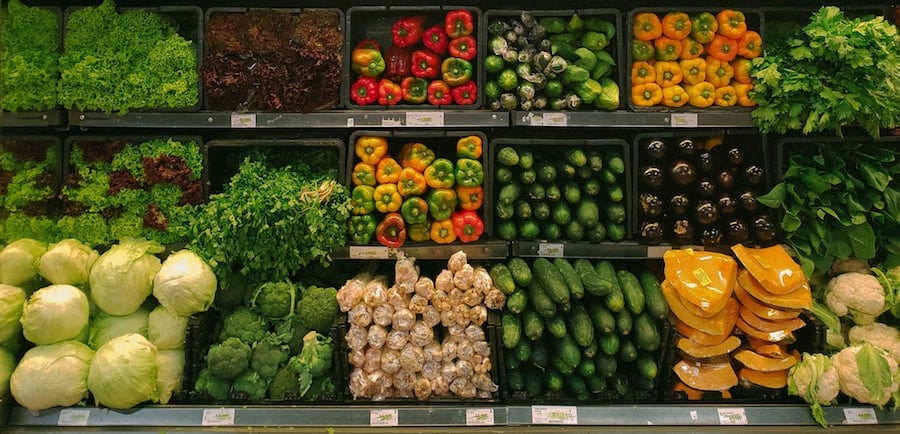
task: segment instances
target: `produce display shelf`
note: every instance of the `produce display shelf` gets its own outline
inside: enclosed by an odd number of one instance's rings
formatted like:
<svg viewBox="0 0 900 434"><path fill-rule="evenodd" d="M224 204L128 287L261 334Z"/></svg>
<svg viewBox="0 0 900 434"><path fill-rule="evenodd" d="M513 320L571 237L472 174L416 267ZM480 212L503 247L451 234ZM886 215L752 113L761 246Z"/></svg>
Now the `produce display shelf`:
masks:
<svg viewBox="0 0 900 434"><path fill-rule="evenodd" d="M602 127L639 128L648 127L671 128L685 128L714 127L719 128L754 127L750 112L634 112L622 110L608 112L548 111L512 111L511 116L512 126L539 127Z"/></svg>
<svg viewBox="0 0 900 434"><path fill-rule="evenodd" d="M703 246L674 246L665 244L657 245L649 245L631 241L593 243L583 242L551 241L512 241L511 246L511 256L526 257L572 257L595 258L626 259L647 258L651 259L662 258L666 251L675 248L682 248L689 247L695 250L704 250Z"/></svg>
<svg viewBox="0 0 900 434"><path fill-rule="evenodd" d="M0 111L0 127L48 127L63 126L65 117L62 109L52 109L47 111L25 112L14 112Z"/></svg>
<svg viewBox="0 0 900 434"><path fill-rule="evenodd" d="M376 245L348 246L336 251L331 255L335 259L370 260L395 259L401 251L404 255L414 257L419 260L428 260L447 259L454 253L458 251L464 251L469 259L506 259L509 255L509 243L505 241L486 240L466 244L456 243L445 245L434 245L428 244L416 245L411 243L397 249Z"/></svg>

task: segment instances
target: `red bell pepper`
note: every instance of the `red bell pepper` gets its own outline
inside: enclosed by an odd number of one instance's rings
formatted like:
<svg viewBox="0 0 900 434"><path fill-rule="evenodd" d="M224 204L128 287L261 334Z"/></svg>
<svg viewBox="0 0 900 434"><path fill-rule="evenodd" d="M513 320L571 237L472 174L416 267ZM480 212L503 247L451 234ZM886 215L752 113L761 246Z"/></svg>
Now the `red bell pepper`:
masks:
<svg viewBox="0 0 900 434"><path fill-rule="evenodd" d="M434 80L427 86L427 99L430 105L448 105L452 103L453 99L450 87L443 80Z"/></svg>
<svg viewBox="0 0 900 434"><path fill-rule="evenodd" d="M377 101L379 93L378 88L378 83L375 78L361 75L351 86L350 95L352 100L358 105L366 105L371 104Z"/></svg>
<svg viewBox="0 0 900 434"><path fill-rule="evenodd" d="M448 12L445 17L445 31L451 39L471 35L474 30L474 21L471 11L462 9Z"/></svg>
<svg viewBox="0 0 900 434"><path fill-rule="evenodd" d="M373 49L381 51L381 47L379 42L374 39L363 39L358 42L355 48L364 48Z"/></svg>
<svg viewBox="0 0 900 434"><path fill-rule="evenodd" d="M477 97L477 84L473 81L469 81L468 83L451 88L451 93L454 103L460 105L471 105L476 103Z"/></svg>
<svg viewBox="0 0 900 434"><path fill-rule="evenodd" d="M454 212L451 217L454 231L460 241L464 243L472 242L478 240L484 230L484 224L481 218L476 211L468 210Z"/></svg>
<svg viewBox="0 0 900 434"><path fill-rule="evenodd" d="M378 103L381 105L397 105L402 99L402 90L400 85L388 79L384 78L378 83Z"/></svg>
<svg viewBox="0 0 900 434"><path fill-rule="evenodd" d="M427 17L423 15L418 15L397 19L392 26L392 36L393 44L402 48L412 46L416 44L421 40L424 29L424 24Z"/></svg>
<svg viewBox="0 0 900 434"><path fill-rule="evenodd" d="M471 36L464 36L462 37L452 39L449 43L449 52L451 56L461 58L467 60L472 60L476 57L477 49L477 44L475 38Z"/></svg>
<svg viewBox="0 0 900 434"><path fill-rule="evenodd" d="M416 77L406 77L401 82L402 100L408 103L415 104L423 104L427 99L427 91L428 83L425 79Z"/></svg>
<svg viewBox="0 0 900 434"><path fill-rule="evenodd" d="M404 77L411 75L411 62L412 48L408 47L400 47L396 45L392 45L385 54L386 67L383 75L393 81L399 82Z"/></svg>
<svg viewBox="0 0 900 434"><path fill-rule="evenodd" d="M380 222L376 228L376 237L379 243L390 248L398 248L402 246L406 239L406 230L405 223L401 214L396 212L392 212L385 215L384 219Z"/></svg>
<svg viewBox="0 0 900 434"><path fill-rule="evenodd" d="M448 49L448 37L442 25L435 25L426 29L423 33L422 41L425 48L439 55L445 55Z"/></svg>
<svg viewBox="0 0 900 434"><path fill-rule="evenodd" d="M433 53L426 50L417 50L412 53L411 62L411 71L414 76L421 78L435 78L439 76L441 72L440 69L441 61L440 57Z"/></svg>

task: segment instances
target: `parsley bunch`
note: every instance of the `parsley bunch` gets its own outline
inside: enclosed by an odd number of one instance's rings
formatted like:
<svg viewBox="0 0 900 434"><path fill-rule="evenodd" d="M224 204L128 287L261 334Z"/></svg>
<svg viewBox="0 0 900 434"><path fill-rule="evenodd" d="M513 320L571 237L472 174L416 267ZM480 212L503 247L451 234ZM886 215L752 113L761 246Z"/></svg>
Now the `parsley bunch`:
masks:
<svg viewBox="0 0 900 434"><path fill-rule="evenodd" d="M881 17L848 19L837 7L824 7L811 16L811 21L792 36L782 41L776 41L768 48L764 57L754 59L753 66L756 80L752 98L759 105L752 113L753 121L763 133L784 133L789 130L800 130L805 134L829 130L841 135L841 128L847 126L861 127L873 137L878 137L880 128L893 128L900 123L900 54L900 37L895 26Z"/></svg>

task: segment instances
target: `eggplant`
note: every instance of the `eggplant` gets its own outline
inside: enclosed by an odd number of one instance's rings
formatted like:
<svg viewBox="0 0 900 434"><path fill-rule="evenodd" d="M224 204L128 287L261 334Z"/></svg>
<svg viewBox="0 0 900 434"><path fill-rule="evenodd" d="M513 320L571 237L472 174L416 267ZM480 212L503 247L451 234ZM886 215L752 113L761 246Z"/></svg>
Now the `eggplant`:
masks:
<svg viewBox="0 0 900 434"><path fill-rule="evenodd" d="M732 145L727 148L725 152L726 157L728 162L736 166L742 164L744 160L745 156L743 151L740 147L736 145Z"/></svg>
<svg viewBox="0 0 900 434"><path fill-rule="evenodd" d="M697 154L696 162L696 166L697 170L703 173L709 173L713 171L715 166L713 157L711 152L704 150Z"/></svg>
<svg viewBox="0 0 900 434"><path fill-rule="evenodd" d="M708 247L715 246L721 243L723 238L722 233L718 227L714 226L702 228L701 235L701 241L704 246Z"/></svg>
<svg viewBox="0 0 900 434"><path fill-rule="evenodd" d="M659 166L655 165L651 165L645 167L641 172L641 181L647 186L653 188L658 188L663 184L665 176L664 176L663 171Z"/></svg>
<svg viewBox="0 0 900 434"><path fill-rule="evenodd" d="M718 209L710 200L700 200L695 208L696 221L703 225L709 225L715 223L718 219Z"/></svg>
<svg viewBox="0 0 900 434"><path fill-rule="evenodd" d="M657 244L663 241L664 235L663 227L659 222L653 221L646 221L641 224L640 233L641 239L648 244Z"/></svg>
<svg viewBox="0 0 900 434"><path fill-rule="evenodd" d="M743 172L744 181L753 186L760 184L763 181L765 174L764 168L760 166L755 164L751 164L746 167Z"/></svg>
<svg viewBox="0 0 900 434"><path fill-rule="evenodd" d="M639 201L642 213L645 216L651 216L655 217L662 215L663 205L661 199L656 194L650 193L641 193L639 197Z"/></svg>
<svg viewBox="0 0 900 434"><path fill-rule="evenodd" d="M679 193L672 196L669 201L669 205L672 212L676 215L682 215L686 213L690 204L690 200L688 196L682 193Z"/></svg>
<svg viewBox="0 0 900 434"><path fill-rule="evenodd" d="M746 241L750 238L750 232L746 223L741 219L734 219L727 222L728 233L728 237L731 243L737 244L738 243L742 243Z"/></svg>
<svg viewBox="0 0 900 434"><path fill-rule="evenodd" d="M693 240L693 225L689 219L681 218L674 221L672 225L672 231L676 241L680 244L690 244Z"/></svg>
<svg viewBox="0 0 900 434"><path fill-rule="evenodd" d="M672 180L678 185L685 186L692 184L695 180L696 176L696 172L694 167L690 162L680 159L673 163L669 171Z"/></svg>
<svg viewBox="0 0 900 434"><path fill-rule="evenodd" d="M689 138L684 138L678 142L677 147L678 152L683 156L690 156L694 154L696 150L696 146L693 140Z"/></svg>
<svg viewBox="0 0 900 434"><path fill-rule="evenodd" d="M717 207L720 214L724 215L728 215L733 214L737 211L738 203L736 199L732 196L728 194L723 194L718 198L717 203Z"/></svg>
<svg viewBox="0 0 900 434"><path fill-rule="evenodd" d="M742 209L747 212L754 212L758 209L759 203L756 195L754 192L747 190L749 191L745 191L739 195L739 199Z"/></svg>
<svg viewBox="0 0 900 434"><path fill-rule="evenodd" d="M700 180L697 186L697 191L700 196L706 198L712 198L716 191L716 185L711 179L705 178Z"/></svg>
<svg viewBox="0 0 900 434"><path fill-rule="evenodd" d="M665 142L659 139L655 139L646 143L644 149L646 156L649 158L657 160L665 157L667 148Z"/></svg>
<svg viewBox="0 0 900 434"><path fill-rule="evenodd" d="M721 169L716 175L716 181L719 188L723 190L729 190L734 186L735 182L735 175L731 170L727 169Z"/></svg>
<svg viewBox="0 0 900 434"><path fill-rule="evenodd" d="M753 233L755 238L760 242L767 243L775 241L777 235L776 230L776 225L772 218L768 214L763 214L754 219L753 224Z"/></svg>

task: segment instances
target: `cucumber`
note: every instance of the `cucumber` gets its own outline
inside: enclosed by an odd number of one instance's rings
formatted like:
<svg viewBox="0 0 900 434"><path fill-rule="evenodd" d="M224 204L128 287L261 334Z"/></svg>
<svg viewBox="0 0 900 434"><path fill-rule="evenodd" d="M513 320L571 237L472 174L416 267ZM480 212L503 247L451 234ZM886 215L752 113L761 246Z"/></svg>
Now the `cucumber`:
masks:
<svg viewBox="0 0 900 434"><path fill-rule="evenodd" d="M525 169L519 172L519 179L521 183L525 185L529 185L534 184L537 180L537 175L535 169Z"/></svg>
<svg viewBox="0 0 900 434"><path fill-rule="evenodd" d="M510 146L502 147L498 152L497 157L497 162L505 166L516 166L519 162L519 157L518 153L515 149Z"/></svg>
<svg viewBox="0 0 900 434"><path fill-rule="evenodd" d="M616 275L623 293L626 307L635 315L639 315L645 310L645 299L643 291L637 276L625 269L617 271Z"/></svg>
<svg viewBox="0 0 900 434"><path fill-rule="evenodd" d="M551 221L548 221L541 225L541 233L542 237L548 241L555 241L561 239L562 235L562 229L556 224Z"/></svg>
<svg viewBox="0 0 900 434"><path fill-rule="evenodd" d="M601 260L594 265L594 270L599 278L596 283L597 293L593 295L605 296L615 291L621 291L616 274L615 268L613 266L609 261Z"/></svg>
<svg viewBox="0 0 900 434"><path fill-rule="evenodd" d="M553 360L553 365L564 374L571 374L581 362L581 351L571 335L566 335L561 338L554 341L555 344L556 354Z"/></svg>
<svg viewBox="0 0 900 434"><path fill-rule="evenodd" d="M637 372L642 376L651 380L656 378L658 374L658 366L655 359L649 355L645 353L640 353L635 362Z"/></svg>
<svg viewBox="0 0 900 434"><path fill-rule="evenodd" d="M559 161L556 165L558 177L564 180L570 179L574 177L576 173L576 167L566 162Z"/></svg>
<svg viewBox="0 0 900 434"><path fill-rule="evenodd" d="M607 379L608 385L610 389L615 391L619 396L625 396L629 391L629 383L627 375L621 371L617 371L612 377Z"/></svg>
<svg viewBox="0 0 900 434"><path fill-rule="evenodd" d="M511 220L502 220L498 222L496 228L496 233L498 237L504 240L509 241L518 239L518 231L517 226L515 222Z"/></svg>
<svg viewBox="0 0 900 434"><path fill-rule="evenodd" d="M527 263L521 257L513 257L507 262L507 266L510 271L516 285L520 288L527 288L532 282L532 273Z"/></svg>
<svg viewBox="0 0 900 434"><path fill-rule="evenodd" d="M572 165L576 167L580 167L584 166L588 163L588 159L587 155L583 149L577 148L571 148L566 151L565 156L567 162Z"/></svg>
<svg viewBox="0 0 900 434"><path fill-rule="evenodd" d="M561 226L566 225L572 220L571 209L570 205L564 201L557 201L553 207L551 212L552 220L557 224Z"/></svg>
<svg viewBox="0 0 900 434"><path fill-rule="evenodd" d="M654 319L662 320L666 318L668 314L668 306L660 288L660 283L654 274L648 271L644 271L639 275L639 279L645 298L645 309Z"/></svg>
<svg viewBox="0 0 900 434"><path fill-rule="evenodd" d="M593 198L599 195L603 189L602 185L600 181L594 177L585 180L582 186L583 191L586 196Z"/></svg>
<svg viewBox="0 0 900 434"><path fill-rule="evenodd" d="M569 332L573 337L577 344L582 347L586 347L594 341L594 326L586 308L580 304L575 304L568 316L568 328Z"/></svg>
<svg viewBox="0 0 900 434"><path fill-rule="evenodd" d="M527 368L524 372L527 378L531 379L531 381L525 381L525 390L526 396L533 399L541 396L544 392L544 381L533 381L543 376L543 371L536 368Z"/></svg>
<svg viewBox="0 0 900 434"><path fill-rule="evenodd" d="M625 308L625 299L613 266L609 261L601 260L595 265L595 269L602 278L604 282L608 282L610 286L610 290L604 298L604 302L607 308L613 312L618 312Z"/></svg>
<svg viewBox="0 0 900 434"><path fill-rule="evenodd" d="M577 371L581 376L585 377L589 377L595 374L596 370L596 365L593 359L587 357L583 357L581 363L577 366Z"/></svg>
<svg viewBox="0 0 900 434"><path fill-rule="evenodd" d="M587 387L592 394L598 394L603 392L606 388L606 381L604 377L598 373L591 376L586 378Z"/></svg>
<svg viewBox="0 0 900 434"><path fill-rule="evenodd" d="M599 344L595 339L587 346L582 349L582 356L589 358L594 358L599 351Z"/></svg>
<svg viewBox="0 0 900 434"><path fill-rule="evenodd" d="M524 334L529 340L534 341L538 340L543 336L544 330L544 326L543 319L532 309L526 309L521 316L522 325Z"/></svg>
<svg viewBox="0 0 900 434"><path fill-rule="evenodd" d="M570 262L566 258L558 257L553 259L553 264L559 271L563 278L573 299L581 299L584 295L585 288L580 277Z"/></svg>
<svg viewBox="0 0 900 434"><path fill-rule="evenodd" d="M599 222L599 208L596 202L592 200L582 200L578 205L576 209L576 220L583 226L589 229L595 227Z"/></svg>
<svg viewBox="0 0 900 434"><path fill-rule="evenodd" d="M541 317L547 319L555 317L557 312L557 305L549 297L539 282L535 280L528 288L528 299L530 304Z"/></svg>
<svg viewBox="0 0 900 434"><path fill-rule="evenodd" d="M520 369L522 364L522 363L519 359L515 357L514 349L503 349L504 360L504 364L507 370L511 370Z"/></svg>
<svg viewBox="0 0 900 434"><path fill-rule="evenodd" d="M578 204L581 200L582 196L581 188L578 183L570 181L565 184L563 188L563 196L566 202L572 205Z"/></svg>
<svg viewBox="0 0 900 434"><path fill-rule="evenodd" d="M618 367L618 362L614 356L605 354L601 354L596 357L595 361L597 373L606 378L612 377L617 371Z"/></svg>
<svg viewBox="0 0 900 434"><path fill-rule="evenodd" d="M617 183L609 186L606 190L607 197L613 202L618 203L622 202L624 199L624 191L621 186Z"/></svg>
<svg viewBox="0 0 900 434"><path fill-rule="evenodd" d="M513 172L511 168L506 166L498 166L495 170L495 182L503 184L513 181Z"/></svg>
<svg viewBox="0 0 900 434"><path fill-rule="evenodd" d="M656 387L655 383L655 379L651 379L646 377L639 372L637 372L637 369L631 369L628 376L629 378L629 385L633 390L649 392L653 391Z"/></svg>
<svg viewBox="0 0 900 434"><path fill-rule="evenodd" d="M532 346L531 359L530 357L529 361L532 365L541 369L542 370L548 367L549 359L549 352L547 348L547 344L543 341L535 341Z"/></svg>
<svg viewBox="0 0 900 434"><path fill-rule="evenodd" d="M519 157L518 166L523 169L532 169L534 162L534 156L532 151L525 149L518 152Z"/></svg>
<svg viewBox="0 0 900 434"><path fill-rule="evenodd" d="M506 301L506 309L515 314L519 314L523 312L526 308L528 304L528 297L525 289L520 288L515 290L512 294L510 294Z"/></svg>
<svg viewBox="0 0 900 434"><path fill-rule="evenodd" d="M514 204L521 194L523 190L521 185L516 182L511 182L501 187L498 193L498 203L504 205L509 205Z"/></svg>
<svg viewBox="0 0 900 434"><path fill-rule="evenodd" d="M536 170L539 181L543 183L548 183L552 182L556 179L557 173L556 167L548 161L543 161L539 163Z"/></svg>
<svg viewBox="0 0 900 434"><path fill-rule="evenodd" d="M519 226L519 232L521 240L534 240L539 236L540 230L539 226L535 220L529 219L520 221Z"/></svg>
<svg viewBox="0 0 900 434"><path fill-rule="evenodd" d="M546 192L544 186L538 183L532 183L529 187L527 194L528 195L528 199L538 201L543 200Z"/></svg>
<svg viewBox="0 0 900 434"><path fill-rule="evenodd" d="M608 285L605 285L600 276L596 271L590 261L584 258L575 259L573 266L580 279L585 290L589 294L599 296L604 296L608 293L610 289Z"/></svg>
<svg viewBox="0 0 900 434"><path fill-rule="evenodd" d="M650 352L658 350L661 345L661 336L657 324L657 320L653 319L647 311L635 317L632 334L636 347L642 350Z"/></svg>
<svg viewBox="0 0 900 434"><path fill-rule="evenodd" d="M625 238L626 234L626 229L624 224L619 224L608 222L606 225L606 238L612 241L620 241Z"/></svg>
<svg viewBox="0 0 900 434"><path fill-rule="evenodd" d="M608 203L606 207L606 215L608 223L617 224L624 224L626 217L626 210L624 204L620 203L612 202L614 203ZM514 185L512 184L506 184L509 185Z"/></svg>
<svg viewBox="0 0 900 434"><path fill-rule="evenodd" d="M538 201L533 203L532 204L532 214L535 219L539 221L544 221L549 219L551 214L551 208L547 202L543 201Z"/></svg>
<svg viewBox="0 0 900 434"><path fill-rule="evenodd" d="M511 273L506 265L502 263L496 263L498 264L493 264L489 273L492 280L493 284L505 294L509 295L516 291L516 285Z"/></svg>
<svg viewBox="0 0 900 434"><path fill-rule="evenodd" d="M571 220L564 228L564 232L567 239L573 241L581 241L585 235L585 231L583 226L579 222L575 220Z"/></svg>
<svg viewBox="0 0 900 434"><path fill-rule="evenodd" d="M637 357L637 349L633 342L632 342L630 338L624 336L619 339L619 346L618 359L623 362L628 363L635 361Z"/></svg>
<svg viewBox="0 0 900 434"><path fill-rule="evenodd" d="M565 377L565 388L568 393L577 399L585 399L589 394L587 385L583 376L577 375L569 375Z"/></svg>
<svg viewBox="0 0 900 434"><path fill-rule="evenodd" d="M584 181L589 179L593 177L594 173L589 166L585 165L586 166L578 167L576 169L576 175L580 180Z"/></svg>
<svg viewBox="0 0 900 434"><path fill-rule="evenodd" d="M615 330L615 317L613 313L605 307L603 303L598 301L594 301L589 304L589 315L590 315L596 332L603 334L612 334Z"/></svg>
<svg viewBox="0 0 900 434"><path fill-rule="evenodd" d="M558 392L562 390L565 383L565 378L563 374L559 371L555 369L548 369L544 377L544 383L548 391Z"/></svg>
<svg viewBox="0 0 900 434"><path fill-rule="evenodd" d="M608 185L612 185L617 183L618 179L617 175L607 168L603 168L598 175L602 183Z"/></svg>
<svg viewBox="0 0 900 434"><path fill-rule="evenodd" d="M566 336L569 330L563 317L561 316L554 316L546 319L546 328L548 333L552 336L556 338L562 338Z"/></svg>
<svg viewBox="0 0 900 434"><path fill-rule="evenodd" d="M524 220L532 218L533 212L530 202L522 199L517 199L514 206L515 217L519 219Z"/></svg>
<svg viewBox="0 0 900 434"><path fill-rule="evenodd" d="M545 186L545 198L549 201L554 203L559 201L562 197L562 193L558 185L556 183Z"/></svg>
<svg viewBox="0 0 900 434"><path fill-rule="evenodd" d="M508 349L516 348L521 338L521 324L518 316L508 312L501 314L501 339L504 347Z"/></svg>
<svg viewBox="0 0 900 434"><path fill-rule="evenodd" d="M603 223L599 223L589 230L587 232L588 241L592 243L599 243L603 241L606 237L606 228Z"/></svg>
<svg viewBox="0 0 900 434"><path fill-rule="evenodd" d="M515 215L515 209L513 203L506 204L499 202L495 206L495 214L499 220L508 220L512 219Z"/></svg>
<svg viewBox="0 0 900 434"><path fill-rule="evenodd" d="M515 357L521 362L525 362L529 360L532 352L532 345L530 340L524 339L520 339L519 343L513 350Z"/></svg>
<svg viewBox="0 0 900 434"><path fill-rule="evenodd" d="M615 314L616 318L616 331L619 335L623 336L627 336L631 333L633 326L633 317L631 313L628 309L623 309Z"/></svg>
<svg viewBox="0 0 900 434"><path fill-rule="evenodd" d="M604 162L603 160L604 167L609 169L613 173L617 175L622 175L625 171L625 163L620 153L616 152L607 152L604 156Z"/></svg>
<svg viewBox="0 0 900 434"><path fill-rule="evenodd" d="M598 172L603 169L603 165L602 156L598 152L594 151L589 151L587 156L588 158L588 164L594 172Z"/></svg>
<svg viewBox="0 0 900 434"><path fill-rule="evenodd" d="M618 354L620 345L620 339L618 335L612 333L610 334L604 334L599 336L598 341L600 346L600 350L602 354L609 356L614 356Z"/></svg>
<svg viewBox="0 0 900 434"><path fill-rule="evenodd" d="M518 369L512 370L507 370L506 375L506 381L507 387L511 390L516 391L520 391L524 389L525 383L525 379L522 371Z"/></svg>
<svg viewBox="0 0 900 434"><path fill-rule="evenodd" d="M551 300L558 304L561 310L568 311L570 307L570 294L564 279L558 270L548 258L538 257L533 264L533 268L536 279L544 289Z"/></svg>

